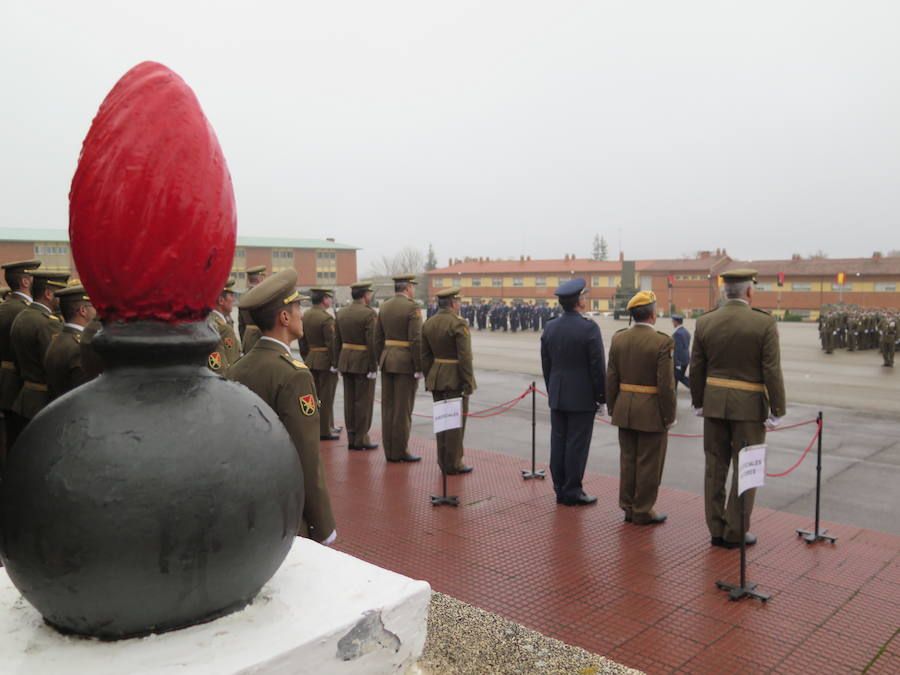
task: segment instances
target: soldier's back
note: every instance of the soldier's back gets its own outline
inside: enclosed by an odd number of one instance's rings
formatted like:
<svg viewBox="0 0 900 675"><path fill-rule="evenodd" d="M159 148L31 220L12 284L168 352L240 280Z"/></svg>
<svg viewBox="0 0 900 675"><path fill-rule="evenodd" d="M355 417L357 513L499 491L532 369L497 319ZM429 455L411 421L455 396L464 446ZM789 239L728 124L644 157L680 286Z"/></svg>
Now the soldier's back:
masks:
<svg viewBox="0 0 900 675"><path fill-rule="evenodd" d="M67 327L50 343L44 358L44 369L50 396L54 399L75 388L87 380L82 367L81 348L81 332Z"/></svg>

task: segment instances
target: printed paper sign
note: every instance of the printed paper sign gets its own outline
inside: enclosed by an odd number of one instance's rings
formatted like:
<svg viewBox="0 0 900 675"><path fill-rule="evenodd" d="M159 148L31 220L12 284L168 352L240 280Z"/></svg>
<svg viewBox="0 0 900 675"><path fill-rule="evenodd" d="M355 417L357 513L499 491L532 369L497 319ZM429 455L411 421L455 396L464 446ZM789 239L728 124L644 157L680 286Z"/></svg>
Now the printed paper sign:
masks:
<svg viewBox="0 0 900 675"><path fill-rule="evenodd" d="M455 398L434 402L433 412L434 426L434 432L437 433L462 427L462 398Z"/></svg>
<svg viewBox="0 0 900 675"><path fill-rule="evenodd" d="M766 444L747 446L740 450L738 460L738 495L742 494L745 490L763 486L765 481L766 465Z"/></svg>

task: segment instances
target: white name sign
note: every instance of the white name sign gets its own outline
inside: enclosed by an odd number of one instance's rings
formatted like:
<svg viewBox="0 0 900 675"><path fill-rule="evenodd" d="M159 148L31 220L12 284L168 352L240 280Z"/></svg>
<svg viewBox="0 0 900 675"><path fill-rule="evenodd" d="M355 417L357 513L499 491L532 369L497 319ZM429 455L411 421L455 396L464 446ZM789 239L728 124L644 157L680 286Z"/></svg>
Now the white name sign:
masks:
<svg viewBox="0 0 900 675"><path fill-rule="evenodd" d="M747 446L740 450L738 460L738 495L749 489L763 486L765 481L766 465L766 455L767 445L759 445Z"/></svg>
<svg viewBox="0 0 900 675"><path fill-rule="evenodd" d="M455 398L434 402L433 409L434 433L438 433L462 427L462 398Z"/></svg>

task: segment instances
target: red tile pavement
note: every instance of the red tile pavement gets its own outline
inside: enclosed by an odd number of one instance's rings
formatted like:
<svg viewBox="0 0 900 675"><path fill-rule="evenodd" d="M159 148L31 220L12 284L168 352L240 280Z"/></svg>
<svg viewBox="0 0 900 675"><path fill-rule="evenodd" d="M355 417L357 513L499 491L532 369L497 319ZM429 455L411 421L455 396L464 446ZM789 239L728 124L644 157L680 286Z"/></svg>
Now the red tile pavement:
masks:
<svg viewBox="0 0 900 675"><path fill-rule="evenodd" d="M460 507L431 507L429 496L442 490L433 439L412 438L409 451L424 457L418 464L387 464L380 449L368 452L348 451L344 440L321 444L338 526L338 548L380 566L431 582L432 588L556 638L651 673L678 672L802 673L845 672L900 673L900 536L831 523L824 524L839 542L808 545L794 534L795 529L812 527L811 518L758 508L754 512L752 529L760 542L748 550L747 578L773 597L765 604L749 599L733 602L713 585L716 580L738 581L739 552L709 547L701 497L663 488L657 504L670 518L661 526L641 527L623 523L617 504L617 478L595 474L585 475L585 490L600 497L597 506L574 508L556 505L550 479L522 481L520 470L530 466L520 458L467 448L465 460L476 468L472 474L448 477L449 493L459 495Z"/></svg>

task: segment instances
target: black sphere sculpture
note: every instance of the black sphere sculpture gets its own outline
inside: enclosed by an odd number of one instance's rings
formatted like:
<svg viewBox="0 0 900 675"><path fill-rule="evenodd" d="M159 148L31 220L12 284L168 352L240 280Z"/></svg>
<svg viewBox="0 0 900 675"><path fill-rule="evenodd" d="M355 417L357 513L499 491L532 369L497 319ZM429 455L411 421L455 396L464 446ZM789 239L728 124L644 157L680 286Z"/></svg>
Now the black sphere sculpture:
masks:
<svg viewBox="0 0 900 675"><path fill-rule="evenodd" d="M109 639L133 637L208 621L245 606L279 567L290 549L301 520L303 497L302 469L294 447L276 414L250 390L214 374L204 366L218 338L203 320L231 271L236 235L235 209L230 177L216 137L189 87L176 75L160 64L142 63L127 73L104 100L84 144L70 195L70 241L79 274L105 327L92 341L105 366L104 374L51 403L29 423L10 452L0 490L0 556L13 583L49 624L64 632Z"/></svg>

